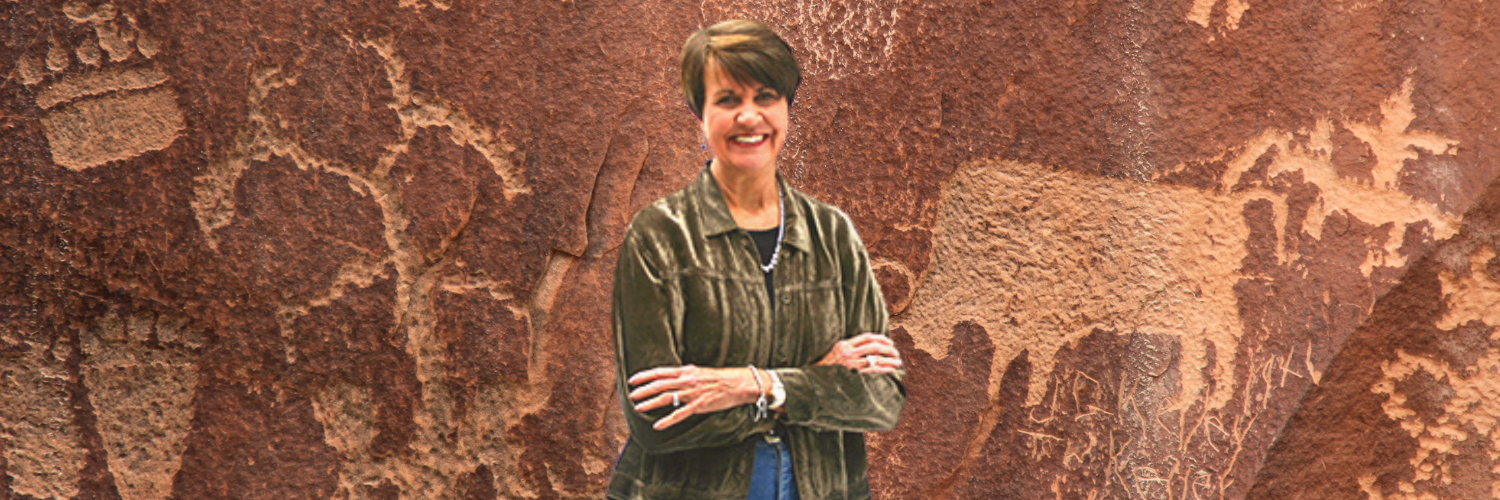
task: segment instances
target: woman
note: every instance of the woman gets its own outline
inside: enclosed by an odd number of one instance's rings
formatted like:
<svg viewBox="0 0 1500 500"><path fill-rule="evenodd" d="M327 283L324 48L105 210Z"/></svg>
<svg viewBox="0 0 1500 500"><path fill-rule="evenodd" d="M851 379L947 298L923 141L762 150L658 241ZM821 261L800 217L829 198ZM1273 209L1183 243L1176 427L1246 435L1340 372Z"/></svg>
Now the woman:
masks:
<svg viewBox="0 0 1500 500"><path fill-rule="evenodd" d="M776 159L788 134L788 114L801 74L787 44L763 24L735 19L692 34L682 50L682 87L714 156L694 183L644 208L632 221L620 251L613 297L619 388L632 434L616 466L608 494L611 499L869 499L863 432L893 428L904 405L900 355L886 336L887 313L866 252L849 219L842 212L792 189L776 172Z"/></svg>

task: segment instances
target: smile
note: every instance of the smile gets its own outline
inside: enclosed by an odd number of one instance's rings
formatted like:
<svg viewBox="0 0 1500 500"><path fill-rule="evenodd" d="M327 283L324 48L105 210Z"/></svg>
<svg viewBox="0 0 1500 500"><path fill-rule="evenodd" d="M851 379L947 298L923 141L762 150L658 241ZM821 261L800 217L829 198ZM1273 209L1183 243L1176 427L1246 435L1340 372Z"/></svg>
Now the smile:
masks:
<svg viewBox="0 0 1500 500"><path fill-rule="evenodd" d="M757 146L764 142L769 138L769 134L762 134L758 135L739 135L731 137L731 141L740 145L749 146Z"/></svg>

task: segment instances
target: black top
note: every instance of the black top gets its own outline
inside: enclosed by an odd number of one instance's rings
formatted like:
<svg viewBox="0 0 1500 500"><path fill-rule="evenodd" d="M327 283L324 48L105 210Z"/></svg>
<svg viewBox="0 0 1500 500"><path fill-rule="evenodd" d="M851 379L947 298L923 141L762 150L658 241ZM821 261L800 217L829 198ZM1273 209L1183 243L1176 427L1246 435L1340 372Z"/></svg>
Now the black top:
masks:
<svg viewBox="0 0 1500 500"><path fill-rule="evenodd" d="M757 231L747 230L754 240L759 253L762 266L770 264L777 242L780 226L769 229ZM774 268L771 272L764 272L767 292L773 311L775 307L775 293L773 283Z"/></svg>

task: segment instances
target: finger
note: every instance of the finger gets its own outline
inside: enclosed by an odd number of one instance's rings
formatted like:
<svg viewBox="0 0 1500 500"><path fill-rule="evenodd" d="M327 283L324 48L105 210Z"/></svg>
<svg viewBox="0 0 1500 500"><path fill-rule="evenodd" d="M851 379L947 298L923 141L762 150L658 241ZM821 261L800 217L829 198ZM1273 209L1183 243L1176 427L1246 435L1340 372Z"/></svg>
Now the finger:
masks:
<svg viewBox="0 0 1500 500"><path fill-rule="evenodd" d="M653 368L639 372L629 378L627 382L631 385L638 385L662 378L677 377L682 373L690 370L695 367L692 365L685 365L681 366L668 366Z"/></svg>
<svg viewBox="0 0 1500 500"><path fill-rule="evenodd" d="M875 333L869 333L867 332L847 339L857 345L863 345L869 343L875 343L885 345L894 345L893 341L886 335Z"/></svg>
<svg viewBox="0 0 1500 500"><path fill-rule="evenodd" d="M893 373L902 367L903 363L898 359L884 358L877 357L868 362L865 366L858 369L859 373L884 374Z"/></svg>
<svg viewBox="0 0 1500 500"><path fill-rule="evenodd" d="M696 413L697 404L687 404L660 420L653 424L653 429L660 431L668 428Z"/></svg>
<svg viewBox="0 0 1500 500"><path fill-rule="evenodd" d="M636 411L642 413L671 405L672 400L671 393L664 393L639 403L634 407ZM679 402L681 397L679 393Z"/></svg>
<svg viewBox="0 0 1500 500"><path fill-rule="evenodd" d="M875 356L895 358L899 358L899 352L893 346L869 343L851 351L851 355L856 356L861 358L869 356Z"/></svg>
<svg viewBox="0 0 1500 500"><path fill-rule="evenodd" d="M633 401L638 401L658 394L662 394L671 391L678 391L696 386L697 381L697 377L690 375L683 375L676 378L664 379L659 379L631 391L629 398Z"/></svg>

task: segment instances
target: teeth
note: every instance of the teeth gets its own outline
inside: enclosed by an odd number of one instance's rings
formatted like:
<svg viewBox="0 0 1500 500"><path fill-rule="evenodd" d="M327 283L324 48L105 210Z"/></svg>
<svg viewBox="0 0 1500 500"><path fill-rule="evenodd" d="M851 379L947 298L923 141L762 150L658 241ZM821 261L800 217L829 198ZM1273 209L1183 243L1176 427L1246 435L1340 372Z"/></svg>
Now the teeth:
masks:
<svg viewBox="0 0 1500 500"><path fill-rule="evenodd" d="M742 143L751 143L758 142L767 137L767 135L763 134L762 135L750 136L737 136L732 139L736 141Z"/></svg>

